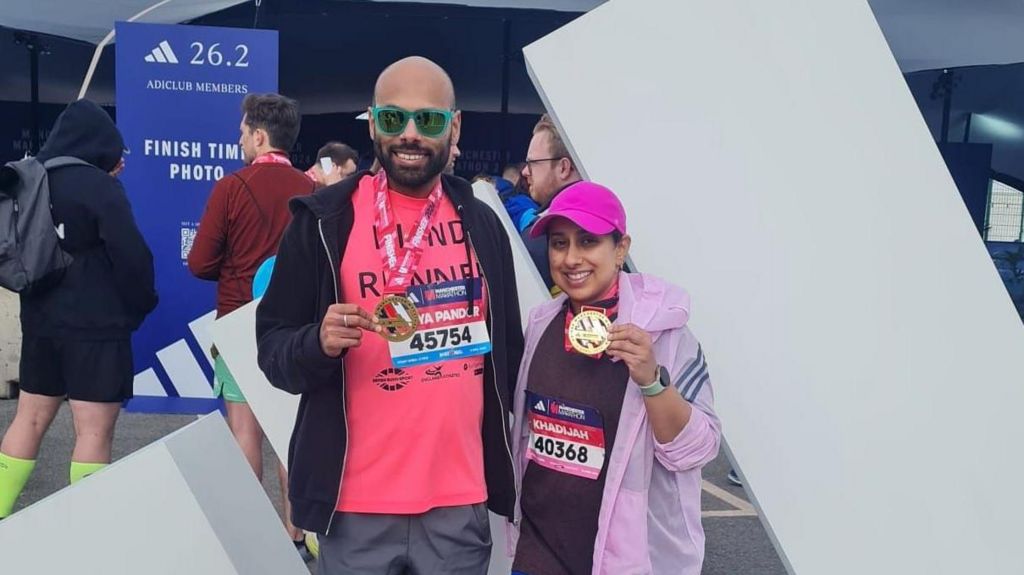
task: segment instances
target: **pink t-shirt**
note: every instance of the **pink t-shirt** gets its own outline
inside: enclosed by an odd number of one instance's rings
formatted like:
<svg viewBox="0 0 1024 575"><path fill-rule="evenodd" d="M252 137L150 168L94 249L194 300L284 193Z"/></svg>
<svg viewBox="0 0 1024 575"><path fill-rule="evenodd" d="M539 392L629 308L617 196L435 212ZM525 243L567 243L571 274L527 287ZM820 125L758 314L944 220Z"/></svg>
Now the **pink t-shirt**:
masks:
<svg viewBox="0 0 1024 575"><path fill-rule="evenodd" d="M484 356L432 360L424 364L396 368L388 342L378 334L365 333L360 346L348 350L345 359L346 394L348 425L348 449L337 510L347 512L401 514L418 514L439 507L480 503L487 499L484 475L482 437ZM466 236L452 202L444 196L426 239L425 250L408 292L421 315L420 338L410 339L416 349L426 352L442 342L436 336L443 327L445 343L468 338L471 330L477 342L486 317L486 294L476 256L467 259ZM342 301L359 305L371 313L382 297L385 279L375 231L374 178L365 176L353 196L354 224L340 267ZM411 198L389 190L392 209L403 239L411 236L427 200Z"/></svg>

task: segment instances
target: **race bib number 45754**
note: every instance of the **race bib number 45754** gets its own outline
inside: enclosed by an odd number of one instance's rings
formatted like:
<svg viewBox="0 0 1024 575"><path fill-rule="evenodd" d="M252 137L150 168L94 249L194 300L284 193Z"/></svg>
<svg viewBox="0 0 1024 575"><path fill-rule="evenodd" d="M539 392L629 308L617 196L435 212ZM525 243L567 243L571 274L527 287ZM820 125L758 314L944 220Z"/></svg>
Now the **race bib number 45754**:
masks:
<svg viewBox="0 0 1024 575"><path fill-rule="evenodd" d="M388 342L394 367L407 367L486 354L492 349L485 321L478 321L473 323L447 327L420 329L411 339L401 342Z"/></svg>
<svg viewBox="0 0 1024 575"><path fill-rule="evenodd" d="M409 367L483 355L491 351L491 343L483 311L486 305L482 281L478 278L411 287L407 291L407 297L414 303L421 319L420 327L411 338L400 342L389 342L389 349L394 367Z"/></svg>
<svg viewBox="0 0 1024 575"><path fill-rule="evenodd" d="M593 480L599 477L605 461L605 441L602 416L596 409L583 405L571 403L555 398L551 398L527 391L528 423L530 431L527 458L548 469Z"/></svg>

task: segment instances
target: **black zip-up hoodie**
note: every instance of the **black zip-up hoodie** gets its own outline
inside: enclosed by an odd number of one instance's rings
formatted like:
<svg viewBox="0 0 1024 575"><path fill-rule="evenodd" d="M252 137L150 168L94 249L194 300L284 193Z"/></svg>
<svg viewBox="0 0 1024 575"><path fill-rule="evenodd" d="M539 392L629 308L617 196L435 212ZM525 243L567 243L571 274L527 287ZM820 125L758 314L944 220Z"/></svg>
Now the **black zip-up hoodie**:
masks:
<svg viewBox="0 0 1024 575"><path fill-rule="evenodd" d="M293 198L289 205L294 216L281 241L271 282L257 311L258 362L273 386L302 397L289 448L289 498L292 505L292 521L297 527L323 534L329 530L340 492L348 438L343 360L324 356L319 341L319 326L329 306L339 301L340 289L338 273L355 217L351 199L360 179L369 173L361 172L308 196ZM475 198L469 184L462 179L443 176L443 189L457 209L482 270L488 291L490 313L487 320L493 349L485 363L483 435L485 477L489 509L510 518L516 499L508 421L523 345L523 338L511 249L506 231L490 207Z"/></svg>
<svg viewBox="0 0 1024 575"><path fill-rule="evenodd" d="M36 158L42 162L55 157L70 156L87 162L92 166L73 165L49 170L48 181L53 219L61 239L61 247L73 257L73 262L54 288L21 295L21 320L24 333L37 336L96 340L128 338L157 303L152 255L136 225L127 197L119 181L107 173L115 168L123 153L123 139L111 118L99 105L87 100L79 100L69 105L58 118L49 137Z"/></svg>

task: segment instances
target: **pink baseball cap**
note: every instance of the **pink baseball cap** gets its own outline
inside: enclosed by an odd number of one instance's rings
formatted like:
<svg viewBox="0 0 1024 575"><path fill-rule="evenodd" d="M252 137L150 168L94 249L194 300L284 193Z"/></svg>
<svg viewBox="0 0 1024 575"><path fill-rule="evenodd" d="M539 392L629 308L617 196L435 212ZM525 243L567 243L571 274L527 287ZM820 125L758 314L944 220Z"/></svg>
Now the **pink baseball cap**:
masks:
<svg viewBox="0 0 1024 575"><path fill-rule="evenodd" d="M565 217L588 232L598 235L604 235L616 231L626 235L626 218L624 209L620 201L610 189L595 183L586 181L579 181L568 186L556 195L549 208L530 230L529 237L535 238L546 233L549 225L554 218Z"/></svg>

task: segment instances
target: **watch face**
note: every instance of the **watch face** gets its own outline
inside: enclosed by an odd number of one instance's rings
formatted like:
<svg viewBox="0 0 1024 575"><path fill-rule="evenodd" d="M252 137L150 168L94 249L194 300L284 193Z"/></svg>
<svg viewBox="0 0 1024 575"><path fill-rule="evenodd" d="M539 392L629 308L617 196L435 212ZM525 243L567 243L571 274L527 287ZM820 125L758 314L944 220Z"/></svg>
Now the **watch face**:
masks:
<svg viewBox="0 0 1024 575"><path fill-rule="evenodd" d="M662 366L660 368L660 375L659 382L666 387L670 387L672 382L671 381L671 376L669 372L666 367Z"/></svg>

